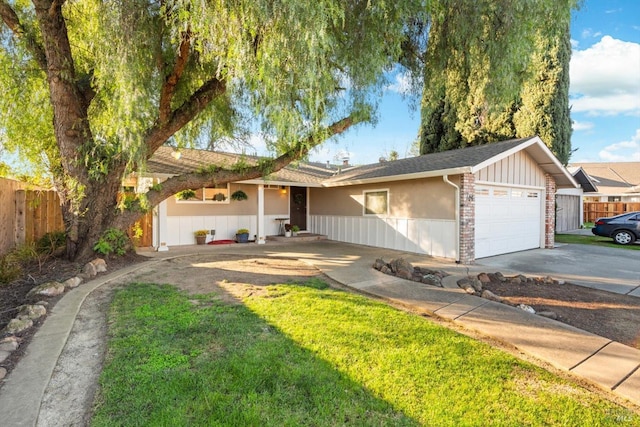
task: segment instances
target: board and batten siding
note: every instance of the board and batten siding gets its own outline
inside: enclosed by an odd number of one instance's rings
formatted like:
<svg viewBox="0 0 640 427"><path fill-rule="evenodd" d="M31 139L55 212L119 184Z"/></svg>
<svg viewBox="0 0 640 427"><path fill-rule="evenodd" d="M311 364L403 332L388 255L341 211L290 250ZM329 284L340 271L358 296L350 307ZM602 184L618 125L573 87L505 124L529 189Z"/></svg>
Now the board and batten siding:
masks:
<svg viewBox="0 0 640 427"><path fill-rule="evenodd" d="M510 184L516 186L545 188L545 177L544 173L535 160L530 157L525 151L520 151L486 167L475 173L475 182L489 183Z"/></svg>
<svg viewBox="0 0 640 427"><path fill-rule="evenodd" d="M310 188L310 232L322 234L333 240L430 255L445 258L456 258L455 189L440 178L427 178L423 179L329 188ZM389 194L389 215L363 215L364 191L387 190ZM460 177L451 177L455 182Z"/></svg>

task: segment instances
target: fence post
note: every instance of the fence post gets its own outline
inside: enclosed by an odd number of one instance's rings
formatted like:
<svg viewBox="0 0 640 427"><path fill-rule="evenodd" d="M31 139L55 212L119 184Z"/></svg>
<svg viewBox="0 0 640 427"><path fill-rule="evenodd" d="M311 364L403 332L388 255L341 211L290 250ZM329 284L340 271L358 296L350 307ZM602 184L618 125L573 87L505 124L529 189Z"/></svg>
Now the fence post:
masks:
<svg viewBox="0 0 640 427"><path fill-rule="evenodd" d="M15 238L15 245L17 246L25 244L26 240L26 191L21 189L15 191L15 228L14 232Z"/></svg>

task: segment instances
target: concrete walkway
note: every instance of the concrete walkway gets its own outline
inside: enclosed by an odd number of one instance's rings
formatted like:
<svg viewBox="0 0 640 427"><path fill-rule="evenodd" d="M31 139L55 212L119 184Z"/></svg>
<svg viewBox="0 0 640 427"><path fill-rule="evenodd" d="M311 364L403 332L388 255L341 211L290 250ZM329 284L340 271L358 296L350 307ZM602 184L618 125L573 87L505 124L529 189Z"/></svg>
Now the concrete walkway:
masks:
<svg viewBox="0 0 640 427"><path fill-rule="evenodd" d="M525 353L595 384L640 406L640 351L613 341L550 319L527 313L519 309L466 294L455 285L457 278L487 270L482 266L462 266L449 261L385 249L340 243L331 241L292 242L270 242L265 245L248 244L244 245L196 246L173 248L167 252L144 252L162 269L162 259L200 254L237 254L250 256L287 257L298 259L314 265L334 280L359 291L374 295L431 315L435 315L515 347ZM22 360L9 376L0 392L0 424L10 426L36 426L41 400L81 305L89 293L100 286L135 270L135 266L99 278L67 293L59 302L35 336ZM438 288L385 275L370 267L376 258L389 259L403 257L416 266L443 270L454 276L448 279L445 288Z"/></svg>

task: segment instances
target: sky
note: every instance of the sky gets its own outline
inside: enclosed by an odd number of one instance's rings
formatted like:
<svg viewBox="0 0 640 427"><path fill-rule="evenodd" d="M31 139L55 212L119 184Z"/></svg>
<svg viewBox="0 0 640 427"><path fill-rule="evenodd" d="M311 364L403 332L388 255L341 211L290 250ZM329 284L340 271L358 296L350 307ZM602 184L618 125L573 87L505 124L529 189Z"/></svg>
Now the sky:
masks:
<svg viewBox="0 0 640 427"><path fill-rule="evenodd" d="M569 162L597 162L640 161L640 0L584 0L580 9L573 12L571 27L572 58L570 65L570 94L571 116L573 122L572 149L576 150ZM401 158L410 156L409 151L417 136L420 121L419 110L412 109L409 100L398 93L403 83L399 80L386 91L378 111L378 121L376 125L362 125L349 130L335 141L327 141L310 155L311 161L341 163L344 157L348 157L351 164L363 164L374 163L394 150L398 152Z"/></svg>

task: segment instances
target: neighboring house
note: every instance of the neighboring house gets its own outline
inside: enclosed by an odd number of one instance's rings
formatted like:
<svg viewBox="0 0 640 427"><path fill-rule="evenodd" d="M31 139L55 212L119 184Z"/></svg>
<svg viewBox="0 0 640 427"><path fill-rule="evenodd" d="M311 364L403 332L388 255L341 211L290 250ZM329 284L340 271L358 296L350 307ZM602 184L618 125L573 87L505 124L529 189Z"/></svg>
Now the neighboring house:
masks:
<svg viewBox="0 0 640 427"><path fill-rule="evenodd" d="M617 162L613 163L573 163L569 165L569 171L573 168L581 168L596 187L596 191L588 194L584 194L584 201L601 202L640 202L640 162Z"/></svg>
<svg viewBox="0 0 640 427"><path fill-rule="evenodd" d="M197 189L196 199L180 200L172 197L159 204L154 221L154 246L161 248L194 243L193 231L197 229L215 230L215 239L230 239L238 228L248 228L258 243L265 243L267 236L277 234L281 217L309 232L323 234L334 240L406 251L453 259L466 264L483 257L535 248L554 247L555 198L556 188L577 188L578 184L537 136L356 167L344 167L338 171L317 165L302 164L288 167L263 179L244 181L217 188ZM183 150L179 159L174 158L170 148L161 148L148 162L149 175L138 182L147 186L178 173L194 170L209 164L232 165L241 156L197 150ZM249 197L244 201L230 200L230 195L241 188ZM243 161L252 162L255 158L245 156Z"/></svg>
<svg viewBox="0 0 640 427"><path fill-rule="evenodd" d="M584 210L583 198L585 194L597 193L598 189L595 183L582 167L569 167L567 168L579 185L579 188L563 188L558 190L556 194L556 232L561 232L579 229L583 226Z"/></svg>

